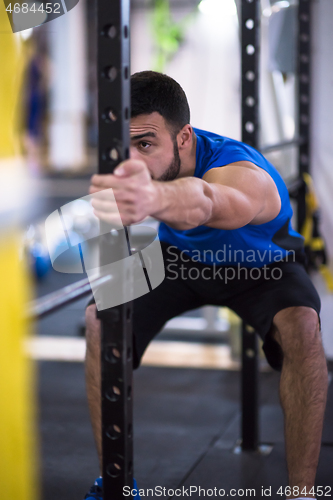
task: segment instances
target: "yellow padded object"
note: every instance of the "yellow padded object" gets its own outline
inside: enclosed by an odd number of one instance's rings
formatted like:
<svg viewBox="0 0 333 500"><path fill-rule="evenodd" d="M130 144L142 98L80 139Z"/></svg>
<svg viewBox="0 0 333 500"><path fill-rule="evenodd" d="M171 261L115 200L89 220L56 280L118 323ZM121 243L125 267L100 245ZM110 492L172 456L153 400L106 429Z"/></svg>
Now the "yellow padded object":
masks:
<svg viewBox="0 0 333 500"><path fill-rule="evenodd" d="M20 244L17 228L8 227L5 210L0 216L0 273L2 286L0 288L0 405L0 495L2 499L25 500L38 500L39 496L36 475L37 453L35 423L34 379L32 362L25 357L24 343L28 330L28 325L22 316L28 297L29 284L23 264L18 257ZM20 36L12 33L5 8L4 2L0 1L0 58L1 66L0 89L0 174L6 168L10 174L16 166L19 150L18 134L20 93L24 66ZM8 188L3 181L0 187L1 199Z"/></svg>

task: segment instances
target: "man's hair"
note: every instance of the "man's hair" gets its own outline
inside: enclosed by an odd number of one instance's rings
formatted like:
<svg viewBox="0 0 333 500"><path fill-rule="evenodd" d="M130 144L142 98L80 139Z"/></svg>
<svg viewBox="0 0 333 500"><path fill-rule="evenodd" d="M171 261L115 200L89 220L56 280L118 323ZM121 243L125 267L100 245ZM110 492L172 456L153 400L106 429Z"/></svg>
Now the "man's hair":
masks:
<svg viewBox="0 0 333 500"><path fill-rule="evenodd" d="M132 118L144 114L148 114L157 112L164 118L172 133L176 135L184 126L190 122L190 111L187 99L185 93L180 85L173 79L167 75L152 71L143 71L135 73L131 77L131 114Z"/></svg>

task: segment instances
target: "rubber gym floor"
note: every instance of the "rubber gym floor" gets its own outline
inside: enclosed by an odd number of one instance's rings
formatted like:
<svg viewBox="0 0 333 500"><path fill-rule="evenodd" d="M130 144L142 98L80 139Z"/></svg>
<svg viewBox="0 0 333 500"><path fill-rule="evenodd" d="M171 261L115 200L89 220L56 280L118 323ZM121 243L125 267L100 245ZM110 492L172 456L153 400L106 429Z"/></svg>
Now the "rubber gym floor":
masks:
<svg viewBox="0 0 333 500"><path fill-rule="evenodd" d="M237 489L236 498L250 495L246 490L255 489L255 498L262 497L262 489L272 488L265 492L272 498L285 500L285 495L277 494L279 487L287 485L286 467L284 454L283 417L278 398L279 373L271 372L260 372L260 442L273 445L272 451L267 457L253 453L235 454L233 449L240 435L240 373L236 371L182 368L143 367L134 373L134 469L139 488L147 489L159 486L169 489L196 486L205 489L224 489L227 497L232 489ZM40 431L42 500L81 500L99 474L97 456L90 424L85 393L84 367L82 362L38 361L39 433ZM326 499L333 496L333 383L329 387L329 392L317 479L317 485L322 486ZM37 325L37 334L44 335L77 336L87 298L39 321ZM52 272L37 287L37 295L41 296L83 277ZM38 214L50 212L65 202L64 198L58 199L54 198L44 205ZM333 373L333 362L329 362L329 369ZM191 498L203 498L197 494L193 493Z"/></svg>

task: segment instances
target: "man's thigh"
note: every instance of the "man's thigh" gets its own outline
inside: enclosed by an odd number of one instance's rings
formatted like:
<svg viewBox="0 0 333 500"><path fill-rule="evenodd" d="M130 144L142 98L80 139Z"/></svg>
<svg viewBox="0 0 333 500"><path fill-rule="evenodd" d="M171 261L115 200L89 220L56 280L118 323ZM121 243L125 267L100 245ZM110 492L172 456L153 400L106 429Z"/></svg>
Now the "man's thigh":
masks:
<svg viewBox="0 0 333 500"><path fill-rule="evenodd" d="M136 354L136 360L134 360L134 367L137 367L144 352L149 343L161 330L167 321L189 310L201 307L204 303L199 294L195 293L193 289L189 288L184 280L172 280L165 278L163 282L156 288L149 293L140 297L133 302L133 328L134 342Z"/></svg>
<svg viewBox="0 0 333 500"><path fill-rule="evenodd" d="M264 341L263 348L267 359L270 365L277 370L282 370L283 352L280 344L274 338L273 332L274 328L274 320L280 312L289 308L303 308L314 312L315 317L318 318L320 311L320 298L303 265L296 262L283 262L270 265L278 270L273 274L280 279L263 279L251 288L235 296L226 304L232 309L247 323L253 327Z"/></svg>
<svg viewBox="0 0 333 500"><path fill-rule="evenodd" d="M150 341L159 333L167 321L185 312L205 305L205 300L203 296L197 292L196 287L190 286L192 284L187 280L182 278L181 273L169 272L166 267L166 276L163 282L157 287L148 293L138 298L133 301L133 338L134 358L133 363L135 369L139 366L141 358ZM94 298L88 304L94 304Z"/></svg>

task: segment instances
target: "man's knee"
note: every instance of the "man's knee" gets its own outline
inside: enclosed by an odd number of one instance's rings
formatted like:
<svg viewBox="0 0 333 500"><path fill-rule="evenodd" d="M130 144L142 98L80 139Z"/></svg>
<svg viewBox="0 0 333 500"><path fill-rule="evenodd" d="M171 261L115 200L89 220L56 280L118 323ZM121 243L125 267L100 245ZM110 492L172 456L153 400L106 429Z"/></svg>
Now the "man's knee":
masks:
<svg viewBox="0 0 333 500"><path fill-rule="evenodd" d="M308 307L293 307L282 310L274 316L274 329L273 338L280 344L285 358L291 357L295 360L295 357L306 357L317 356L319 353L322 354L322 343L319 320L317 312L313 309Z"/></svg>

